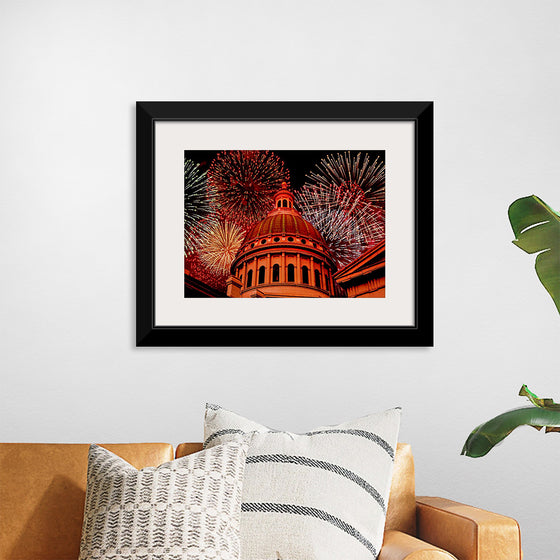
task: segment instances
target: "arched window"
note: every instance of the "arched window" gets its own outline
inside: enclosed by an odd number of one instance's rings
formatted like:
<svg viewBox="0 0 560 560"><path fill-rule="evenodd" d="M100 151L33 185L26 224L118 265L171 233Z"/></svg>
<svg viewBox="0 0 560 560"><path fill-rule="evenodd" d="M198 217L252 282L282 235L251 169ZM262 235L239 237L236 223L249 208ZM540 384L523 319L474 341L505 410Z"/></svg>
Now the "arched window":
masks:
<svg viewBox="0 0 560 560"><path fill-rule="evenodd" d="M309 284L309 270L307 266L303 266L302 269L302 282L305 284Z"/></svg>
<svg viewBox="0 0 560 560"><path fill-rule="evenodd" d="M324 276L325 284L325 288L328 292L329 288L329 279L327 274L325 272L325 278Z"/></svg>
<svg viewBox="0 0 560 560"><path fill-rule="evenodd" d="M321 271L315 270L315 286L319 288L321 288L321 276L320 272Z"/></svg>
<svg viewBox="0 0 560 560"><path fill-rule="evenodd" d="M263 284L265 281L265 266L261 266L259 267L258 276L258 282L259 284Z"/></svg>
<svg viewBox="0 0 560 560"><path fill-rule="evenodd" d="M274 264L272 270L272 282L279 282L280 276L280 265L278 264Z"/></svg>
<svg viewBox="0 0 560 560"><path fill-rule="evenodd" d="M253 270L249 270L247 274L247 288L251 287L252 286Z"/></svg>
<svg viewBox="0 0 560 560"><path fill-rule="evenodd" d="M287 207L288 205L287 200L283 200L283 207Z"/></svg>
<svg viewBox="0 0 560 560"><path fill-rule="evenodd" d="M288 276L288 282L294 282L295 280L295 267L293 264L289 264L287 268Z"/></svg>
<svg viewBox="0 0 560 560"><path fill-rule="evenodd" d="M281 205L281 201L279 200L277 204L277 208L278 206L280 209Z"/></svg>

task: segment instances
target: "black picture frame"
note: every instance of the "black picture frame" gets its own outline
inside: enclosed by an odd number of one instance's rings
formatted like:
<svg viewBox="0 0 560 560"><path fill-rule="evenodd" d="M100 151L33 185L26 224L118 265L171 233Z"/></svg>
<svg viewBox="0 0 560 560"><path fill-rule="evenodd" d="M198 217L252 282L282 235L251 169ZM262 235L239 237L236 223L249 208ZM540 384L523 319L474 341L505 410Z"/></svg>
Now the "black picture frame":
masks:
<svg viewBox="0 0 560 560"><path fill-rule="evenodd" d="M136 102L136 346L189 346L193 347L222 346L350 347L395 346L402 347L433 346L433 102ZM158 121L402 121L414 122L414 325L396 326L160 326L155 323L155 137L155 126Z"/></svg>

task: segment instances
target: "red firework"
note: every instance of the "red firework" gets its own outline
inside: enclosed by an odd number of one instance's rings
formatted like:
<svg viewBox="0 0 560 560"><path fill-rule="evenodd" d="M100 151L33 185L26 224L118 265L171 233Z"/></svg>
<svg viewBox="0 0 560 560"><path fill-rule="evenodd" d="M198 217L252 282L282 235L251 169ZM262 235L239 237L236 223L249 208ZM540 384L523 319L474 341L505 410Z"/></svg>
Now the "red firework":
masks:
<svg viewBox="0 0 560 560"><path fill-rule="evenodd" d="M199 280L207 285L220 291L226 292L226 284L227 274L216 274L216 272L209 269L201 260L197 254L192 254L184 258L184 269L186 274Z"/></svg>
<svg viewBox="0 0 560 560"><path fill-rule="evenodd" d="M270 151L250 150L222 151L215 157L210 166L207 177L209 187L217 189L217 203L222 216L244 227L264 218L272 205L274 193L278 190L282 182L289 182L289 172L280 158Z"/></svg>

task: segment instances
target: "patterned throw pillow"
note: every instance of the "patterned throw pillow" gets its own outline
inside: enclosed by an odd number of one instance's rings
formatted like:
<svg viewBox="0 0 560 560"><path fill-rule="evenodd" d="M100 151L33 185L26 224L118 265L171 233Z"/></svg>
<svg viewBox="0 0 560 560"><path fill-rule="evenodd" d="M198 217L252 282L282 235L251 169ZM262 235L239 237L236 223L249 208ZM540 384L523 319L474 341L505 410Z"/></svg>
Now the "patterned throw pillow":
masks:
<svg viewBox="0 0 560 560"><path fill-rule="evenodd" d="M118 560L239 560L239 530L241 491L247 448L247 443L238 440L154 467L138 470L118 456L99 446L91 445L89 452L86 499L79 560L111 559Z"/></svg>
<svg viewBox="0 0 560 560"><path fill-rule="evenodd" d="M241 556L243 560L375 560L382 544L386 512L401 411L397 408L334 426L320 427L304 434L296 434L271 429L214 405L207 405L205 421L205 447L211 447L244 433L255 432L250 444L243 488L241 523Z"/></svg>

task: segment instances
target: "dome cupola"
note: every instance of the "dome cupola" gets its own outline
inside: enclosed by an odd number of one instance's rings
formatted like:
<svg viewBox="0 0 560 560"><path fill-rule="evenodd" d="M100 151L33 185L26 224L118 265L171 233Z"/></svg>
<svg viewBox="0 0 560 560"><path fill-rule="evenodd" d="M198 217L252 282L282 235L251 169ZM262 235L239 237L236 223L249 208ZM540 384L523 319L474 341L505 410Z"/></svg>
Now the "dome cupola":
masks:
<svg viewBox="0 0 560 560"><path fill-rule="evenodd" d="M293 193L287 188L287 183L283 182L281 187L279 191L278 190L274 197L274 202L275 210L279 210L284 209L293 208L294 204L294 200Z"/></svg>

